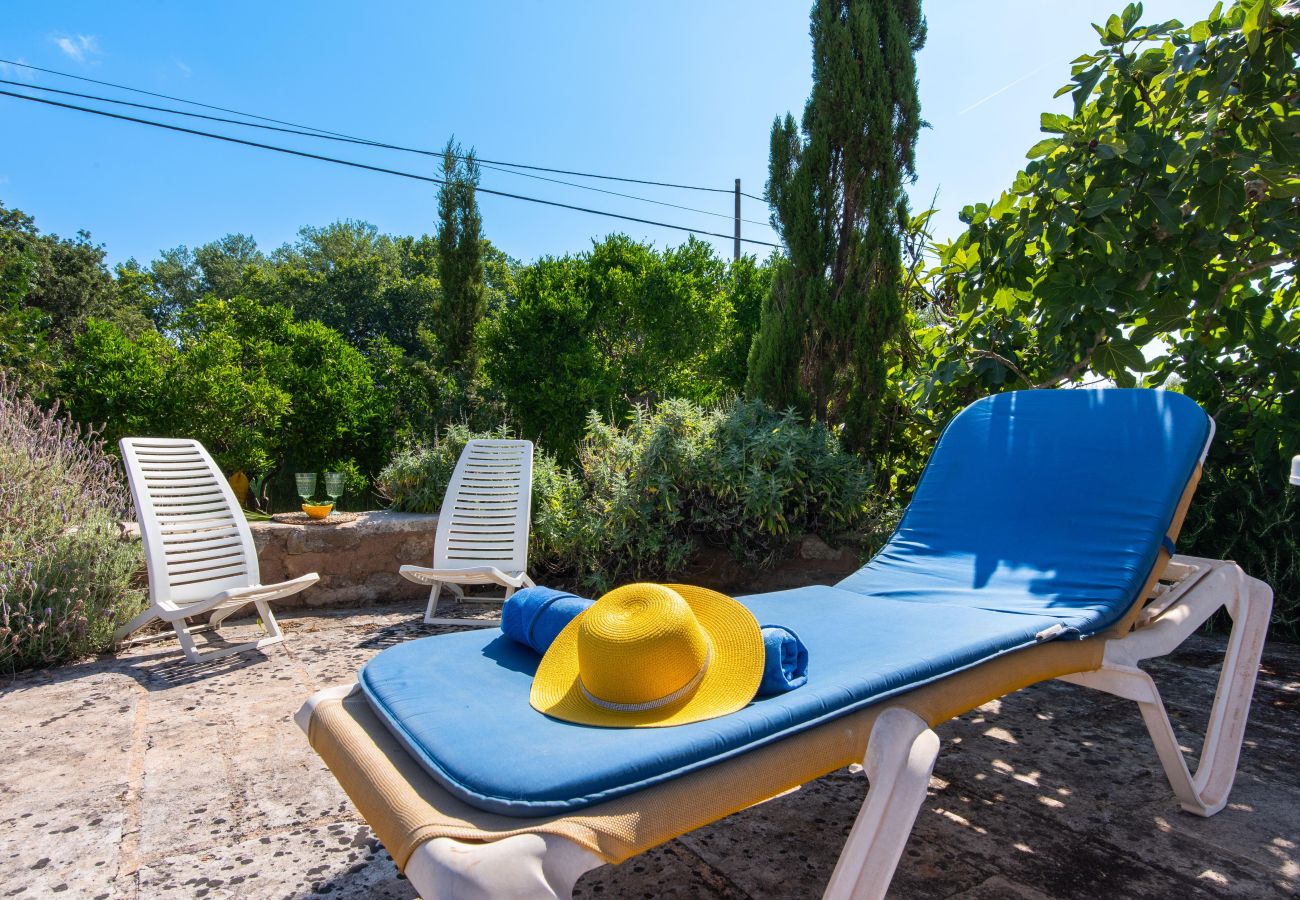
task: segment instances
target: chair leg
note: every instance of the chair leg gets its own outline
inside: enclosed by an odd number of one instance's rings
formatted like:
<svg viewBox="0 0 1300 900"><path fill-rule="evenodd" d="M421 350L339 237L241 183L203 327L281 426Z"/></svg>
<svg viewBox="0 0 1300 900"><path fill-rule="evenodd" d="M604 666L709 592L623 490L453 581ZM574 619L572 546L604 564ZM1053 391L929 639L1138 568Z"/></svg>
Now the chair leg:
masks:
<svg viewBox="0 0 1300 900"><path fill-rule="evenodd" d="M1225 806L1234 781L1254 690L1272 610L1272 591L1262 582L1251 580L1246 594L1236 610L1228 609L1234 623L1216 691L1216 695L1195 780L1199 809L1188 809L1200 815L1209 815Z"/></svg>
<svg viewBox="0 0 1300 900"><path fill-rule="evenodd" d="M113 637L114 648L120 647L129 636L151 622L159 618L151 605L144 611L116 630Z"/></svg>
<svg viewBox="0 0 1300 900"><path fill-rule="evenodd" d="M881 711L871 729L864 765L870 787L823 896L827 900L868 900L885 896L917 815L927 796L929 781L940 746L939 738L920 717L910 711L895 707Z"/></svg>
<svg viewBox="0 0 1300 900"><path fill-rule="evenodd" d="M1191 772L1154 681L1137 666L1108 661L1098 670L1065 676L1060 679L1137 702L1169 783L1184 810L1206 818L1225 808L1236 773L1249 710L1272 608L1272 591L1262 582L1242 577L1233 592L1224 594L1222 603L1233 622L1196 772ZM1189 622L1193 628L1200 622Z"/></svg>
<svg viewBox="0 0 1300 900"><path fill-rule="evenodd" d="M283 633L275 617L269 601L259 600L254 603L261 620L261 624L266 636L258 641L256 645L258 648L282 642L283 638Z"/></svg>
<svg viewBox="0 0 1300 900"><path fill-rule="evenodd" d="M192 628L187 627L183 619L172 623L182 647L186 659L193 663L207 662L244 652L259 649L282 642L283 634L267 600L255 600L254 604L260 618L266 636L257 640L206 652L200 652L193 639L193 634L200 631L214 630L211 623Z"/></svg>
<svg viewBox="0 0 1300 900"><path fill-rule="evenodd" d="M206 657L198 651L189 628L187 626L184 619L180 619L171 623L176 633L186 659L192 662L202 662Z"/></svg>
<svg viewBox="0 0 1300 900"><path fill-rule="evenodd" d="M423 621L427 624L433 624L436 620L436 614L439 601L443 586L442 582L434 582L431 589Z"/></svg>
<svg viewBox="0 0 1300 900"><path fill-rule="evenodd" d="M218 629L223 621L228 618L236 612L244 608L248 604L244 604L239 606L228 606L217 610L210 615L208 621L208 625L214 629Z"/></svg>
<svg viewBox="0 0 1300 900"><path fill-rule="evenodd" d="M501 619L477 619L446 617L440 617L436 615L440 595L444 586L460 600L466 600L464 590L460 585L453 583L434 582L423 620L424 624L433 625L448 625L478 627L499 627Z"/></svg>
<svg viewBox="0 0 1300 900"><path fill-rule="evenodd" d="M574 843L555 836L529 833L486 843L467 843L444 837L430 840L420 846L407 861L403 872L424 900L451 898L458 900L494 900L498 898L570 898L576 881L585 872L604 864L599 857Z"/></svg>

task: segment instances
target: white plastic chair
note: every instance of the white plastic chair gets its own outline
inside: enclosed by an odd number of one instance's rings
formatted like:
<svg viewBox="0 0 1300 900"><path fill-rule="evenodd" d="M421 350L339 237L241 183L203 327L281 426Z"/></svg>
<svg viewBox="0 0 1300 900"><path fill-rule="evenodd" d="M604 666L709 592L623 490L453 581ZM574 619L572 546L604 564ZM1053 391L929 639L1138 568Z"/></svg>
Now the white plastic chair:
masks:
<svg viewBox="0 0 1300 900"><path fill-rule="evenodd" d="M137 514L149 577L150 607L114 633L115 643L119 645L132 633L156 619L173 625L188 661L207 661L280 642L284 638L268 602L299 592L320 579L316 572L270 586L261 584L257 555L249 525L225 477L203 446L198 441L160 438L124 438L119 442ZM198 632L217 629L223 620L249 603L254 603L267 636L256 641L203 653L198 652L192 636ZM208 624L188 626L186 620L210 613Z"/></svg>
<svg viewBox="0 0 1300 900"><path fill-rule="evenodd" d="M478 439L469 441L459 458L447 488L439 516L432 567L404 565L398 570L406 580L431 587L424 623L499 626L498 620L475 620L436 617L437 607L444 584L460 600L475 602L504 602L519 588L535 584L527 574L528 541L530 522L533 445L529 440ZM497 584L504 588L503 597L465 597L462 585Z"/></svg>

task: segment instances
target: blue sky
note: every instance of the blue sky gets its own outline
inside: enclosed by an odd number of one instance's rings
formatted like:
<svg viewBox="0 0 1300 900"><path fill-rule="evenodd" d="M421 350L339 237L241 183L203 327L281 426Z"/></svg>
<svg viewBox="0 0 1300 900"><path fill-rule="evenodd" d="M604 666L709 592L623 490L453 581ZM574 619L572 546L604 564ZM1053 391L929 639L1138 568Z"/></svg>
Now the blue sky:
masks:
<svg viewBox="0 0 1300 900"><path fill-rule="evenodd" d="M115 4L10 0L0 36L0 57L388 142L438 149L451 133L489 159L726 188L739 176L746 192L762 194L772 116L801 110L810 88L809 2L782 0L631 3L576 2ZM266 251L294 238L298 228L345 218L366 220L394 234L433 231L434 186L0 98L0 201L36 215L41 229L65 235L83 227L107 247L110 260L151 259L163 248L204 243L231 232L251 233ZM1069 60L1097 44L1090 25L1123 7L1119 0L1001 0L977 3L933 0L925 5L930 37L918 60L922 114L932 127L920 136L913 206L922 209L938 190L938 236L952 236L961 206L995 198L1024 162L1024 151L1038 139L1039 112L1067 105L1050 97L1069 77ZM685 239L677 232L486 196L481 200L487 236L522 260L587 249L592 238L620 230L665 247ZM715 212L718 217L632 201L497 172L484 172L483 186L730 234L731 196L595 182L597 186ZM430 175L433 160L418 156L200 124L256 139ZM0 65L0 78L167 105L158 101ZM1202 18L1213 2L1146 2L1146 21ZM743 216L765 222L766 206L745 199ZM774 240L767 226L745 223L745 236ZM730 255L730 239L714 243Z"/></svg>

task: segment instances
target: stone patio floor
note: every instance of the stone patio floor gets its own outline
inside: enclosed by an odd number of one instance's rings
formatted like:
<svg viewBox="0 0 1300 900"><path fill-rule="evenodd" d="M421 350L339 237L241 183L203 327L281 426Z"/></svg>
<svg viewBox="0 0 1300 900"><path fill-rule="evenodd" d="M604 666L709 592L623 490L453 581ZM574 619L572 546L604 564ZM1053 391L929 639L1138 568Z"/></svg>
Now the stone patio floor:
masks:
<svg viewBox="0 0 1300 900"><path fill-rule="evenodd" d="M411 898L413 892L291 720L303 699L318 688L352 681L359 665L384 647L433 632L406 606L284 615L285 643L200 667L185 663L174 639L140 645L117 658L104 658L0 681L0 896L107 898L242 897ZM899 898L1271 897L1300 891L1300 647L1270 644L1263 665L1231 807L1209 820L1179 812L1133 704L1061 683L1043 684L988 705L939 729L945 747L891 891ZM581 897L802 898L820 895L864 793L865 779L844 770L622 864L588 873L577 885ZM1152 670L1191 749L1213 693L1223 640L1200 636Z"/></svg>

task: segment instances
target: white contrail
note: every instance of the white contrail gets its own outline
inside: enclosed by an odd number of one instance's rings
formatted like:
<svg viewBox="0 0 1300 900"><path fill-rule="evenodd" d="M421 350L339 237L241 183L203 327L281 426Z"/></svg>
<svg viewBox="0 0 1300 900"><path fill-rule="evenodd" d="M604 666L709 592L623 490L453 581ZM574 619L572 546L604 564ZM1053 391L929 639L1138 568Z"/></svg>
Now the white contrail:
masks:
<svg viewBox="0 0 1300 900"><path fill-rule="evenodd" d="M1044 65L1040 65L1034 69L973 103L959 112L959 115L963 115L976 108L1027 79L1042 69Z"/></svg>

